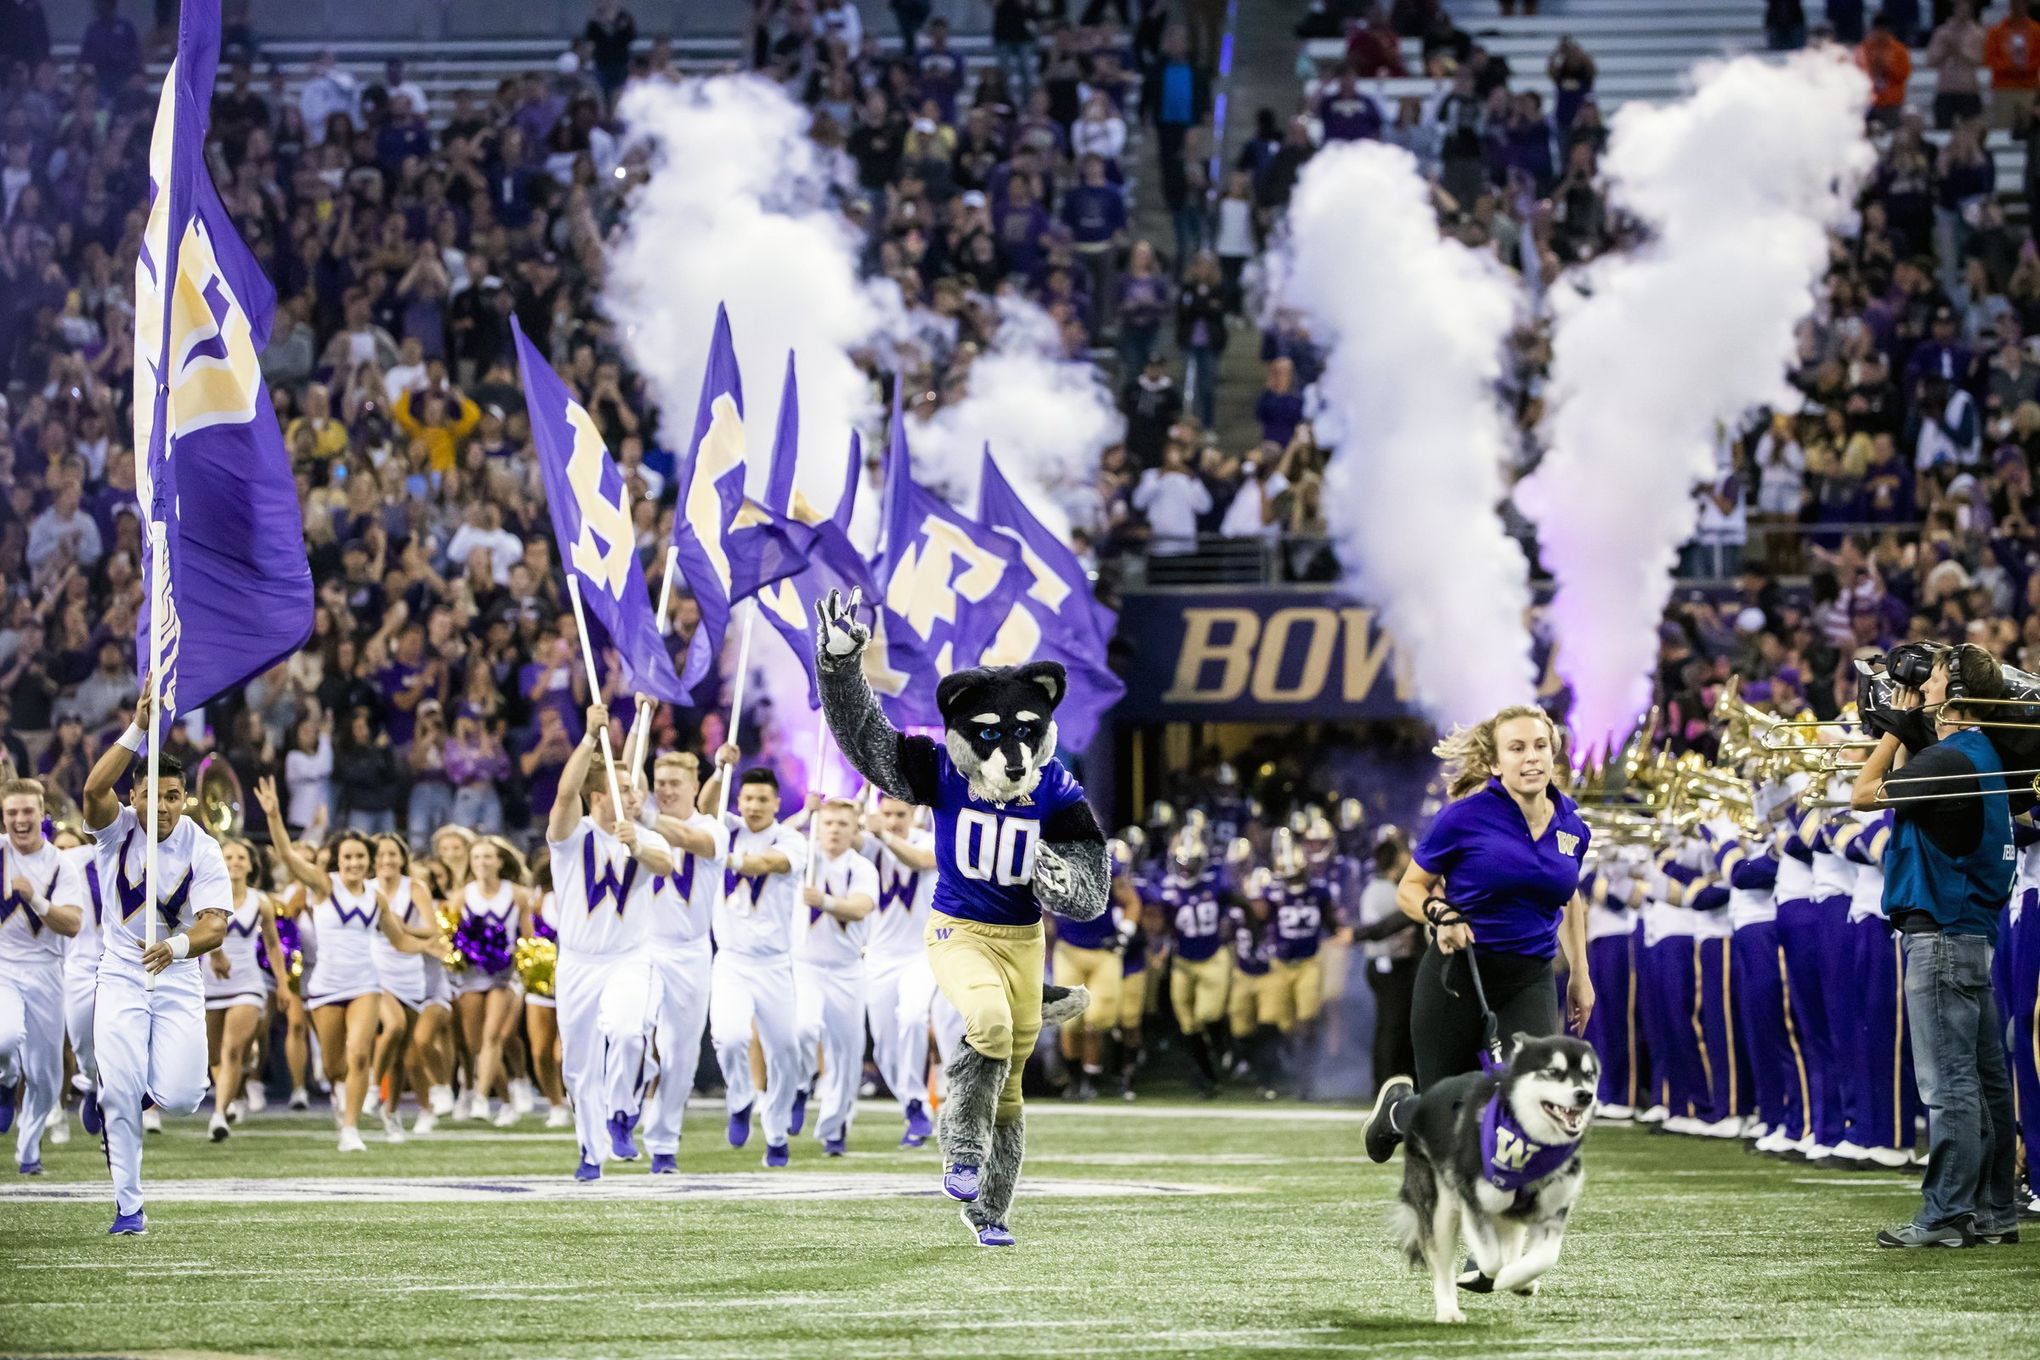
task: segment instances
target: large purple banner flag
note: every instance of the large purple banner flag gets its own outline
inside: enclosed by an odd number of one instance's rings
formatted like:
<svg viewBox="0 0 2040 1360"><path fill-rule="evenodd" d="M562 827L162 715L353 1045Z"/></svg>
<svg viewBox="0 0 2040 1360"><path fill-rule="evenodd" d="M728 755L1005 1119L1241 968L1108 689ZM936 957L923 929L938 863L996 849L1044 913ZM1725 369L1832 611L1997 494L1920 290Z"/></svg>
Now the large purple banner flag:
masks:
<svg viewBox="0 0 2040 1360"><path fill-rule="evenodd" d="M1116 628L1116 614L1096 601L1087 573L1071 548L1038 520L1006 480L987 447L984 458L979 519L985 528L1010 538L1021 550L1031 584L1014 606L984 658L986 664L1017 664L1032 660L1053 660L1063 664L1068 674L1069 692L1057 711L1057 724L1064 744L1077 750L1087 746L1107 713L1125 693L1125 685L1105 664L1107 646Z"/></svg>
<svg viewBox="0 0 2040 1360"><path fill-rule="evenodd" d="M202 157L219 47L220 0L184 0L176 55L161 92L149 152L149 207L136 272L134 395L137 498L146 521L145 602L137 622L138 669L159 677L165 717L195 709L295 652L311 634L313 595L296 484L257 359L269 336L276 296L232 224ZM151 656L157 618L163 625L160 651Z"/></svg>
<svg viewBox="0 0 2040 1360"><path fill-rule="evenodd" d="M512 326L538 460L546 488L548 507L565 570L575 577L585 610L594 616L619 656L626 687L634 693L676 704L689 702L652 612L624 482L587 410L579 404L513 319Z"/></svg>
<svg viewBox="0 0 2040 1360"><path fill-rule="evenodd" d="M798 395L793 363L790 356L767 484L766 509L807 527L815 537L804 568L758 592L764 619L778 631L802 663L808 678L810 707L820 709L814 657L815 606L833 588L847 597L855 590L862 590L868 601L876 598L869 567L845 532L846 514L840 505L833 517L820 513L794 485L798 443ZM853 431L850 453L851 470L842 494L846 500L854 496L859 443Z"/></svg>
<svg viewBox="0 0 2040 1360"><path fill-rule="evenodd" d="M745 435L741 379L726 311L719 307L689 452L681 471L673 532L680 570L701 614L680 677L690 692L714 671L735 604L804 568L814 548L814 532L749 499L745 493Z"/></svg>
<svg viewBox="0 0 2040 1360"><path fill-rule="evenodd" d="M874 631L874 645L865 651L867 679L893 722L900 726L940 727L943 722L935 703L936 682L942 676L980 664L1029 582L1019 546L1003 535L990 533L913 479L902 419L896 400L883 483L883 551L876 573L882 594Z"/></svg>

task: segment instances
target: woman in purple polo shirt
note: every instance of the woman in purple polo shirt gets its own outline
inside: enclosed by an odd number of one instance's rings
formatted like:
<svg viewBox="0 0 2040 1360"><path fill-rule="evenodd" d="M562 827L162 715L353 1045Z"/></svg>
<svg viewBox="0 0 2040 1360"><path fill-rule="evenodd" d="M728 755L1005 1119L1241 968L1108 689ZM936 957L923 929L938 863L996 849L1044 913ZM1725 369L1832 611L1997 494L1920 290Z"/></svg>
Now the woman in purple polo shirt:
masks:
<svg viewBox="0 0 2040 1360"><path fill-rule="evenodd" d="M1442 1078L1478 1069L1485 1027L1468 968L1477 965L1487 1002L1504 1034L1550 1035L1560 1031L1553 961L1562 947L1569 967L1568 999L1571 1025L1582 1032L1595 1000L1587 969L1586 912L1577 891L1589 834L1572 800L1552 786L1560 755L1557 728L1536 706L1511 706L1475 727L1456 730L1434 749L1446 762L1450 799L1413 853L1396 895L1400 911L1431 926L1431 942L1419 964L1410 1007L1417 1079L1395 1076L1382 1084L1366 1146L1375 1161L1386 1161L1402 1135L1401 1104Z"/></svg>

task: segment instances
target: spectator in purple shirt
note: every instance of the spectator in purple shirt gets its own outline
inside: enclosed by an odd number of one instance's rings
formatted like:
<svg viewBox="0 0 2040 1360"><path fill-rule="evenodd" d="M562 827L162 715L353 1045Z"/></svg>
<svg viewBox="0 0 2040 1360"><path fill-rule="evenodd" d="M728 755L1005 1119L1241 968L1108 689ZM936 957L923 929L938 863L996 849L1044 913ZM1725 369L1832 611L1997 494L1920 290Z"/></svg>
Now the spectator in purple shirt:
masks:
<svg viewBox="0 0 2040 1360"><path fill-rule="evenodd" d="M1087 264L1090 274L1090 293L1097 311L1090 319L1093 333L1103 329L1107 319L1101 312L1116 298L1116 256L1127 231L1127 209L1122 191L1108 183L1105 163L1099 157L1089 157L1083 162L1081 183L1071 188L1064 198L1061 220L1069 228L1075 253Z"/></svg>
<svg viewBox="0 0 2040 1360"><path fill-rule="evenodd" d="M1119 329L1119 349L1122 373L1137 374L1146 366L1149 354L1154 350L1164 321L1170 310L1171 282L1157 267L1152 246L1145 240L1135 242L1129 254L1128 271L1120 282L1116 311Z"/></svg>
<svg viewBox="0 0 2040 1360"><path fill-rule="evenodd" d="M962 58L948 48L949 27L946 19L937 17L925 29L927 46L915 58L921 98L934 100L941 108L944 123L954 124L958 95L965 81L966 69Z"/></svg>
<svg viewBox="0 0 2040 1360"><path fill-rule="evenodd" d="M560 708L547 706L539 709L536 730L519 756L519 769L524 779L529 815L534 822L542 824L557 796L560 775L576 744L563 721Z"/></svg>
<svg viewBox="0 0 2040 1360"><path fill-rule="evenodd" d="M95 19L86 26L80 45L79 60L93 67L101 94L110 99L144 66L142 48L135 26L118 12L117 0L94 0Z"/></svg>
<svg viewBox="0 0 2040 1360"><path fill-rule="evenodd" d="M1375 139L1380 138L1384 124L1382 112L1375 100L1361 89L1355 73L1349 68L1342 71L1332 86L1318 95L1316 112L1323 125L1323 139L1326 143Z"/></svg>
<svg viewBox="0 0 2040 1360"><path fill-rule="evenodd" d="M1257 399L1254 410L1256 419L1260 422L1263 441L1285 448L1302 421L1304 410L1302 396L1296 389L1296 367L1288 358L1278 357L1269 362L1265 388Z"/></svg>
<svg viewBox="0 0 2040 1360"><path fill-rule="evenodd" d="M463 708L455 718L453 736L444 749L444 771L454 787L452 811L453 821L487 835L501 832L503 824L503 809L498 783L510 776L510 761L499 740L483 722Z"/></svg>

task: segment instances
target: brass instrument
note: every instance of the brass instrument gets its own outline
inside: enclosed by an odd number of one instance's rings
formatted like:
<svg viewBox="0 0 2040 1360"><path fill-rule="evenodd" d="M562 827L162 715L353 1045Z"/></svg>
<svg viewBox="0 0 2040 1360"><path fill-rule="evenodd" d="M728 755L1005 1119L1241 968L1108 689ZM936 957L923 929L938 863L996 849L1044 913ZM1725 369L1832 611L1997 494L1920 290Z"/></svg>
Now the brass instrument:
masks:
<svg viewBox="0 0 2040 1360"><path fill-rule="evenodd" d="M230 764L216 752L205 756L199 764L195 783L197 808L195 816L204 829L217 840L243 834L246 820L243 794L239 779Z"/></svg>
<svg viewBox="0 0 2040 1360"><path fill-rule="evenodd" d="M49 820L55 833L69 832L83 842L90 842L92 838L85 824L82 812L69 795L49 781L43 781L44 790L45 814Z"/></svg>

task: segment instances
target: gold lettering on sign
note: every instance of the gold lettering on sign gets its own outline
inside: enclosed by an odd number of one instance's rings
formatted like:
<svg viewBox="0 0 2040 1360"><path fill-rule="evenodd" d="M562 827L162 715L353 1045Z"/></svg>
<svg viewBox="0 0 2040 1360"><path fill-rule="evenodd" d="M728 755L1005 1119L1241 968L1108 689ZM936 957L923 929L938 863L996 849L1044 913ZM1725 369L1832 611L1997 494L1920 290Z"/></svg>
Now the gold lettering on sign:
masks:
<svg viewBox="0 0 2040 1360"><path fill-rule="evenodd" d="M1324 687L1338 633L1338 617L1332 609L1321 607L1293 607L1276 610L1264 625L1252 680L1252 698L1262 703L1298 703L1318 700ZM1301 670L1293 684L1281 685L1280 676L1292 629L1308 627L1308 639Z"/></svg>
<svg viewBox="0 0 2040 1360"><path fill-rule="evenodd" d="M1183 611L1184 631L1174 683L1162 699L1172 703L1226 703L1237 699L1245 689L1254 668L1254 649L1260 630L1260 619L1251 609L1240 607L1188 608ZM1221 664L1220 677L1210 688L1199 684L1205 665L1215 662Z"/></svg>
<svg viewBox="0 0 2040 1360"><path fill-rule="evenodd" d="M1390 636L1373 628L1374 609L1364 607L1348 607L1341 611L1344 622L1344 670L1343 697L1348 703L1364 702L1373 689L1383 666L1394 652Z"/></svg>

